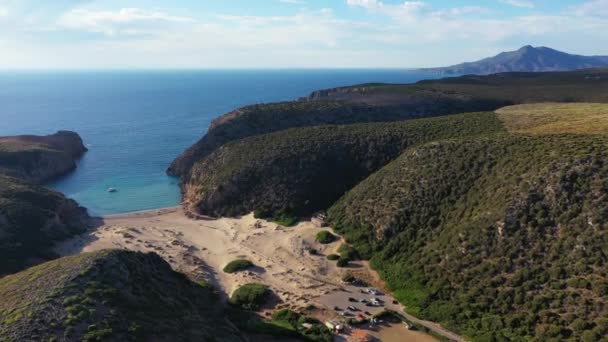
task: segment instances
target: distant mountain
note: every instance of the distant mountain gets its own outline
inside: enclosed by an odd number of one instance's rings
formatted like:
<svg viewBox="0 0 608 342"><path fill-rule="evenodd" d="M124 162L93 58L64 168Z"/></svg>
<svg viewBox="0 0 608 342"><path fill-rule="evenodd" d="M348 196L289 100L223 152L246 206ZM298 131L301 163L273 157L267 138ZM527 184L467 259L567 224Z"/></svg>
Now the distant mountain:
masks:
<svg viewBox="0 0 608 342"><path fill-rule="evenodd" d="M438 73L448 75L481 74L481 75L505 72L532 72L555 71L566 71L589 68L608 66L608 56L589 56L573 55L545 47L535 47L527 45L516 51L507 52L503 52L493 57L486 58L475 62L469 62L446 67L420 69L420 71Z"/></svg>

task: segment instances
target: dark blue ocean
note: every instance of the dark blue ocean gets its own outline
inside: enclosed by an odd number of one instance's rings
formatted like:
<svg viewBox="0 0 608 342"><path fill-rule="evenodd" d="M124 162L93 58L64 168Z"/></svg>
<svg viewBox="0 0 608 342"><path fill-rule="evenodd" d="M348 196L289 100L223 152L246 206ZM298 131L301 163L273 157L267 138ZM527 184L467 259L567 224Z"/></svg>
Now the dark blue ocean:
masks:
<svg viewBox="0 0 608 342"><path fill-rule="evenodd" d="M180 203L178 180L165 175L165 170L172 160L205 133L212 119L233 109L249 104L289 100L304 96L317 89L371 82L407 83L430 77L428 74L418 74L402 70L273 70L225 71L186 71L22 72L0 72L0 135L37 134L49 134L59 130L73 130L81 135L90 151L80 160L76 171L48 186L76 200L93 214L102 215L174 206ZM107 193L109 186L118 189L117 193Z"/></svg>

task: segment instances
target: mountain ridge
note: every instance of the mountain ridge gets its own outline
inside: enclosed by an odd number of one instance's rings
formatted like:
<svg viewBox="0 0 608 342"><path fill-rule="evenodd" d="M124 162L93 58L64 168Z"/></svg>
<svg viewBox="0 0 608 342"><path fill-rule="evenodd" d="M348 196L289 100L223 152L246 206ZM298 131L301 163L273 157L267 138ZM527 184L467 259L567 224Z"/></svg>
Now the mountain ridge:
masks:
<svg viewBox="0 0 608 342"><path fill-rule="evenodd" d="M462 75L473 74L484 75L505 72L535 72L558 71L569 71L574 70L608 66L608 56L586 56L567 53L543 46L539 47L534 47L529 44L517 50L513 51L502 52L492 57L485 58L474 62L467 62L445 67L429 68L425 68L419 69L419 71L436 73L443 75Z"/></svg>

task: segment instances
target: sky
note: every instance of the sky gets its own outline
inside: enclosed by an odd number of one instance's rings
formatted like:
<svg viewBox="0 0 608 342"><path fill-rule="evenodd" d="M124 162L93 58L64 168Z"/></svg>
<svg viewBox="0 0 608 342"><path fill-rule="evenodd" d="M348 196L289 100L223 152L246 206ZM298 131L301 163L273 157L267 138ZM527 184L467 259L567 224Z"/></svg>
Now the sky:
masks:
<svg viewBox="0 0 608 342"><path fill-rule="evenodd" d="M0 69L138 69L289 68L407 68L441 66L479 59L526 45L547 46L567 52L588 55L608 55L608 0L452 0L448 1L430 0L412 1L392 0L69 0L0 0Z"/></svg>

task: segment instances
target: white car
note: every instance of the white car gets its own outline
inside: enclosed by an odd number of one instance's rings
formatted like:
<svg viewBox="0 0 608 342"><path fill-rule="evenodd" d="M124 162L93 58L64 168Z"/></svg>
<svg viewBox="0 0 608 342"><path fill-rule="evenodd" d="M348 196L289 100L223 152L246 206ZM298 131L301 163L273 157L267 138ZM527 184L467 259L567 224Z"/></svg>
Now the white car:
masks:
<svg viewBox="0 0 608 342"><path fill-rule="evenodd" d="M372 295L379 295L379 291L375 289L371 288L370 289L366 289L365 292Z"/></svg>

